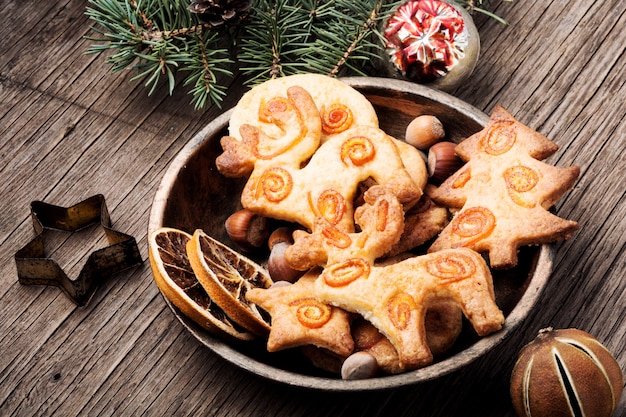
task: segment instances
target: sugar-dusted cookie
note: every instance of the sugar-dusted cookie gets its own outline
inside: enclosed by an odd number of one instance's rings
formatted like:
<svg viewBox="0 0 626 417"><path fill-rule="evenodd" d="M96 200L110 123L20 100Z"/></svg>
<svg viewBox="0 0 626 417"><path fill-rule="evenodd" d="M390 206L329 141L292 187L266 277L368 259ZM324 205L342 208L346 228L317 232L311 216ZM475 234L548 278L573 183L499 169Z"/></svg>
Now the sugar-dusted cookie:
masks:
<svg viewBox="0 0 626 417"><path fill-rule="evenodd" d="M250 125L255 126L270 136L275 137L280 135L280 128L264 117L262 109L275 97L285 97L289 88L293 86L298 86L310 92L315 105L318 110L322 127L321 141L324 142L333 136L355 125L364 125L378 127L378 117L371 103L358 91L338 79L319 74L296 74L272 79L254 87L242 96L231 116L229 126L229 135L241 140L240 128L244 125Z"/></svg>
<svg viewBox="0 0 626 417"><path fill-rule="evenodd" d="M248 300L266 310L271 316L271 327L267 344L268 351L273 352L289 348L307 345L311 345L331 351L338 355L346 356L353 352L354 344L350 331L350 315L339 308L318 301L312 294L312 287L320 271L311 271L303 276L295 284L264 289L255 288L249 291L246 296Z"/></svg>
<svg viewBox="0 0 626 417"><path fill-rule="evenodd" d="M557 145L544 136L517 121L502 107L496 106L486 127L457 145L455 151L467 163L431 193L431 198L439 203L458 210L452 220L429 249L431 253L446 248L468 247L480 252L488 252L491 268L507 268L517 265L517 251L520 246L546 243L569 237L578 227L578 223L557 217L548 210L563 194L572 188L579 175L579 167L560 168L541 162L557 150Z"/></svg>
<svg viewBox="0 0 626 417"><path fill-rule="evenodd" d="M385 252L391 242L398 239L403 230L402 211L396 198L383 187L375 186L364 194L365 203L355 211L355 221L361 227L358 233L340 233L328 223L318 222L310 235L303 231L294 234L294 243L284 254L289 263L305 265L307 253L325 268L315 283L313 295L322 301L359 314L373 324L381 333L387 337L398 353L400 368L404 370L418 368L432 362L433 356L427 344L425 325L425 315L434 302L443 299L456 301L479 335L485 335L500 329L504 321L504 316L496 304L490 271L482 257L475 251L464 248L446 250L422 256L411 257L398 262L380 265L374 263L376 257Z"/></svg>

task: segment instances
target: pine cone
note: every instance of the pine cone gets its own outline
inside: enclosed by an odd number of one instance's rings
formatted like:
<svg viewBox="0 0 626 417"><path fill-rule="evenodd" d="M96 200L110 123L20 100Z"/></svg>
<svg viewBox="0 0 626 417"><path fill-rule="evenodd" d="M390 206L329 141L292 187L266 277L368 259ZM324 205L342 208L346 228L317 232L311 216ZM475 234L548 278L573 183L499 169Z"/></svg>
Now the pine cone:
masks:
<svg viewBox="0 0 626 417"><path fill-rule="evenodd" d="M249 9L252 6L253 0L192 0L189 9L192 13L196 13L201 21L208 23L214 26L220 26L226 24L237 24Z"/></svg>

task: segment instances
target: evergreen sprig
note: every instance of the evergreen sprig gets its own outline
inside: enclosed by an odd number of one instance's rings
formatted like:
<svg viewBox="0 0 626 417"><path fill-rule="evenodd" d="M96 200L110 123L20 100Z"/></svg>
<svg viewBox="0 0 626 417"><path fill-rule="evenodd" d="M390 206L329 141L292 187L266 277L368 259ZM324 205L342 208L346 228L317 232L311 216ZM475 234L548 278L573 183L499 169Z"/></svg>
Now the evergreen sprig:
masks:
<svg viewBox="0 0 626 417"><path fill-rule="evenodd" d="M380 59L378 54L382 49L382 43L377 41L381 35L379 31L380 23L392 12L399 2L391 2L379 0L337 0L332 2L316 0L293 1L285 0L270 1L259 0L254 8L245 27L241 50L238 56L242 72L249 76L249 82L258 82L272 77L292 74L304 71L322 73L332 76L352 74L367 75L363 67L372 59Z"/></svg>
<svg viewBox="0 0 626 417"><path fill-rule="evenodd" d="M94 7L88 7L86 13L96 24L93 28L101 37L86 37L94 42L87 51L88 54L97 54L110 50L116 51L105 59L112 67L112 72L117 72L130 67L138 73L132 80L143 79L146 87L150 87L149 94L153 93L163 76L167 79L170 95L176 86L178 72L186 71L185 86L191 86L192 104L197 108L202 108L209 102L219 105L227 89L217 83L217 73L232 75L231 66L234 62L229 53L229 49L222 46L223 32L214 29L212 25L202 23L188 9L189 0L88 0Z"/></svg>
<svg viewBox="0 0 626 417"><path fill-rule="evenodd" d="M130 67L137 73L132 80L143 80L151 95L164 78L171 94L182 76L182 84L192 96L191 103L196 109L204 108L208 103L220 106L227 88L219 83L219 75L232 76L235 68L239 69L249 84L256 84L271 78L305 72L316 72L332 76L347 75L367 75L373 61L380 59L384 44L380 25L401 1L397 0L256 0L243 21L235 28L204 23L188 7L192 0L90 0L85 14L95 23L92 29L97 35L86 38L94 42L87 51L88 55L110 52L106 59L114 73ZM481 7L483 0L454 0L469 10L484 13L504 23L501 18Z"/></svg>

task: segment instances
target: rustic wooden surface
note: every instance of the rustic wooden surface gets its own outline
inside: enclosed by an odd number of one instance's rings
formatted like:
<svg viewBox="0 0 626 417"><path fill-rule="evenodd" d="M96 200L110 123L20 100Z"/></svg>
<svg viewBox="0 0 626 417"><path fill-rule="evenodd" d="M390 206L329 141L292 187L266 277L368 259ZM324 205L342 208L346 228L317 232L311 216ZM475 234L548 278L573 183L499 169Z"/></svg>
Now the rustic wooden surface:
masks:
<svg viewBox="0 0 626 417"><path fill-rule="evenodd" d="M112 75L102 56L85 56L91 24L84 14L87 0L25 1L7 0L0 4L4 24L0 28L0 258L0 415L202 415L225 416L514 416L508 393L508 379L517 351L543 327L576 327L592 333L613 352L624 370L626 366L626 200L625 195L626 149L626 3L621 0L517 1L498 3L494 11L511 22L509 27L477 15L482 44L481 59L470 81L453 94L488 113L498 102L523 122L558 143L561 149L549 161L562 166L574 164L581 166L581 180L556 206L560 216L579 221L581 228L571 240L558 244L555 271L534 312L515 334L489 354L462 370L436 381L389 391L341 394L309 391L268 382L235 368L198 343L175 318L153 283L147 258L146 231L152 198L166 167L185 143L222 110L193 111L182 88L170 98L163 87L150 97L129 71ZM28 206L36 199L67 207L99 192L105 195L114 228L136 237L145 263L105 281L87 307L77 307L56 288L20 286L13 254L35 236ZM49 249L71 275L79 273L84 252L102 244L96 233L93 240L53 239ZM223 107L232 107L242 91L234 79L233 88ZM624 397L617 416L626 414Z"/></svg>

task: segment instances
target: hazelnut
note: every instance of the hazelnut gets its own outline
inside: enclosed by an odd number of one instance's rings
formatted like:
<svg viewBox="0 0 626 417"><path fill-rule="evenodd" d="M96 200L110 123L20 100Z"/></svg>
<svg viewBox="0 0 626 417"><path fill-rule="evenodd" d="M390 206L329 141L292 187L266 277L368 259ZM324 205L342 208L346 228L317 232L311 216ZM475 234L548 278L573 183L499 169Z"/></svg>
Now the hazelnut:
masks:
<svg viewBox="0 0 626 417"><path fill-rule="evenodd" d="M541 330L536 338L522 349L512 372L510 390L513 405L519 416L531 417L583 415L589 417L610 417L618 405L623 387L623 376L619 364L607 349L591 335L581 330L575 329L554 330L550 327Z"/></svg>
<svg viewBox="0 0 626 417"><path fill-rule="evenodd" d="M289 226L281 226L276 229L269 235L268 242L268 246L271 251L273 246L278 243L284 243L291 244L293 243L292 230Z"/></svg>
<svg viewBox="0 0 626 417"><path fill-rule="evenodd" d="M407 126L405 136L405 141L409 144L420 150L426 150L436 143L442 140L445 136L445 131L442 123L437 117L430 115L420 115L413 119Z"/></svg>
<svg viewBox="0 0 626 417"><path fill-rule="evenodd" d="M275 281L269 288L269 289L282 287L286 287L291 285L293 284L287 281Z"/></svg>
<svg viewBox="0 0 626 417"><path fill-rule="evenodd" d="M341 375L342 379L347 380L366 379L375 376L378 370L378 365L375 357L367 351L360 351L354 353L346 358L341 367Z"/></svg>
<svg viewBox="0 0 626 417"><path fill-rule="evenodd" d="M263 246L267 240L270 232L268 218L253 212L247 209L243 209L234 213L227 218L225 222L225 227L227 232L230 237L243 251L250 252Z"/></svg>
<svg viewBox="0 0 626 417"><path fill-rule="evenodd" d="M433 181L438 183L442 182L457 170L463 165L463 161L456 155L455 150L456 144L452 142L445 141L439 142L430 147L429 151L427 164L429 176Z"/></svg>
<svg viewBox="0 0 626 417"><path fill-rule="evenodd" d="M267 263L267 268L271 278L275 281L285 281L293 283L299 279L303 275L305 271L300 271L293 268L289 265L285 257L285 250L292 244L282 241L273 244Z"/></svg>

